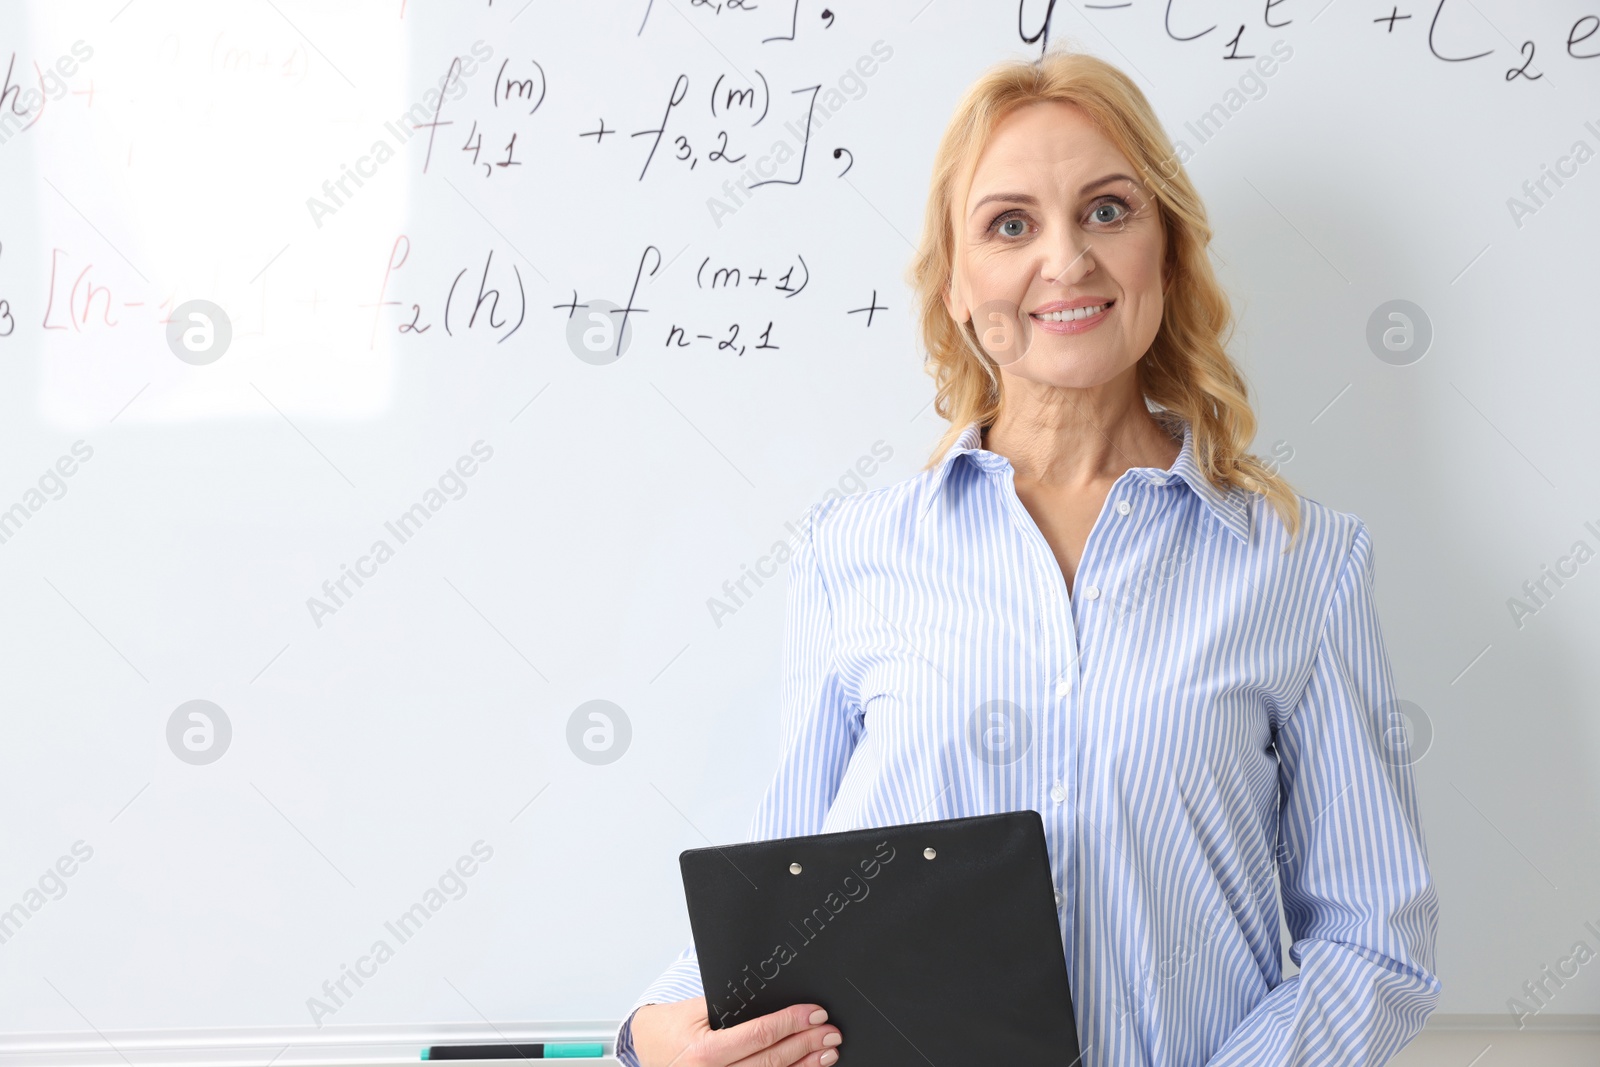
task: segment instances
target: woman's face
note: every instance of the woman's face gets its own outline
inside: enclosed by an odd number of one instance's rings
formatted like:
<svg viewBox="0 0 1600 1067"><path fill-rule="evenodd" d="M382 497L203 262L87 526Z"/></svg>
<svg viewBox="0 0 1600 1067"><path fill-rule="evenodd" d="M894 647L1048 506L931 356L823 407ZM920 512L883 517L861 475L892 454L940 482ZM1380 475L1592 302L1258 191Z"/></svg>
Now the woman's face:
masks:
<svg viewBox="0 0 1600 1067"><path fill-rule="evenodd" d="M1001 121L980 157L965 204L956 206L956 261L945 305L959 324L971 318L980 341L1004 373L1059 387L1091 388L1129 370L1148 349L1158 330L1162 316L1164 234L1155 202L1132 176L1135 168L1077 107L1055 101L1020 106ZM1049 321L1064 316L1046 313L1062 302L1107 306L1081 321Z"/></svg>

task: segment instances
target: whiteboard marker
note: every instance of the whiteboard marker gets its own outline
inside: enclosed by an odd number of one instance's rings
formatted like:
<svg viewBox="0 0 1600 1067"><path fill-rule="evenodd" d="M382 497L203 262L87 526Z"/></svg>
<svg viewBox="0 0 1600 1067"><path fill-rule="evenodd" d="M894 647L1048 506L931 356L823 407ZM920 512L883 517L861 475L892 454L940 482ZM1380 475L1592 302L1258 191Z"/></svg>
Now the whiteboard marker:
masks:
<svg viewBox="0 0 1600 1067"><path fill-rule="evenodd" d="M421 1058L428 1061L443 1060L522 1059L557 1058L600 1058L604 1055L602 1042L587 1043L533 1043L518 1045L488 1045L432 1046L422 1050Z"/></svg>

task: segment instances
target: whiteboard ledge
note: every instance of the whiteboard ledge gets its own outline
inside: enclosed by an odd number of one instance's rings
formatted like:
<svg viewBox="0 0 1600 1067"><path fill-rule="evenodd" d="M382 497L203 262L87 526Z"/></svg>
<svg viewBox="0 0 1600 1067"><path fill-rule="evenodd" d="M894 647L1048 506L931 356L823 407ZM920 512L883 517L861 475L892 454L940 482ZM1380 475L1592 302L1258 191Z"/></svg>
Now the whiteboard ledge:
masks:
<svg viewBox="0 0 1600 1067"><path fill-rule="evenodd" d="M1481 1031L1502 1032L1511 1031L1600 1033L1600 1014L1568 1014L1546 1013L1531 1016L1520 1025L1508 1012L1493 1013L1433 1014L1426 1020L1425 1031Z"/></svg>
<svg viewBox="0 0 1600 1067"><path fill-rule="evenodd" d="M41 1032L0 1034L0 1067L228 1067L306 1067L310 1065L382 1065L420 1063L422 1047L439 1044L496 1044L542 1042L600 1042L609 1056L620 1021L528 1022L492 1024L446 1023L397 1026L330 1025L320 1028L298 1026L206 1029Z"/></svg>
<svg viewBox="0 0 1600 1067"><path fill-rule="evenodd" d="M449 1023L391 1026L331 1025L318 1029L306 1027L105 1031L95 1035L76 1031L0 1034L0 1067L248 1067L305 1067L331 1065L366 1065L370 1067L418 1063L423 1046L438 1044L549 1042L602 1042L610 1061L618 1020L547 1023L525 1022L493 1025ZM1427 1032L1505 1032L1510 1031L1600 1033L1600 1014L1544 1014L1530 1017L1522 1028L1506 1013L1434 1014L1425 1022Z"/></svg>

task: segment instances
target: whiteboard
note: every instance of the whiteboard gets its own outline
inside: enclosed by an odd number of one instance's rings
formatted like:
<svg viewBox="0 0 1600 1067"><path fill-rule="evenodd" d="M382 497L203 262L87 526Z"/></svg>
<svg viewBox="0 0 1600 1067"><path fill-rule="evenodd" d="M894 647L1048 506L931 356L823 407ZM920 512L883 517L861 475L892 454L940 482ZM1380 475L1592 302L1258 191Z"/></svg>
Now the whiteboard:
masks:
<svg viewBox="0 0 1600 1067"><path fill-rule="evenodd" d="M1576 942L1600 949L1600 721L1595 714L1600 483L1585 446L1600 365L1593 311L1600 204L1599 9L1590 2L1437 4L1391 18L1361 5L1139 2L1100 6L911 2L830 6L772 3L211 3L8 4L0 42L0 516L5 740L1 748L0 1049L13 1063L143 1048L148 1060L397 1043L445 1034L610 1035L625 1009L690 939L676 859L682 849L742 840L778 756L777 673L786 575L772 561L812 502L914 477L940 435L904 280L938 137L963 89L992 61L1078 46L1123 66L1150 97L1212 213L1215 258L1241 319L1232 350L1252 384L1261 453L1303 494L1364 518L1375 536L1381 618L1412 725L1425 830L1440 893L1441 1013L1503 1019L1529 982L1566 970L1538 1014L1600 1013L1600 968L1571 962ZM1395 300L1425 329L1399 353L1381 343Z"/></svg>

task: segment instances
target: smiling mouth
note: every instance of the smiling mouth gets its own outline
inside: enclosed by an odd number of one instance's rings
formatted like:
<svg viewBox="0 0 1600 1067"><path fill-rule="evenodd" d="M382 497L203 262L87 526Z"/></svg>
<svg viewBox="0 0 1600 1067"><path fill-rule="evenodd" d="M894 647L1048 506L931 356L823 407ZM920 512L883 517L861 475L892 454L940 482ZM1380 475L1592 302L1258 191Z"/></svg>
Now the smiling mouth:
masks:
<svg viewBox="0 0 1600 1067"><path fill-rule="evenodd" d="M1077 321L1090 318L1108 309L1116 302L1112 300L1102 304L1073 309L1057 311L1040 314L1030 313L1030 317L1042 322L1064 322Z"/></svg>

